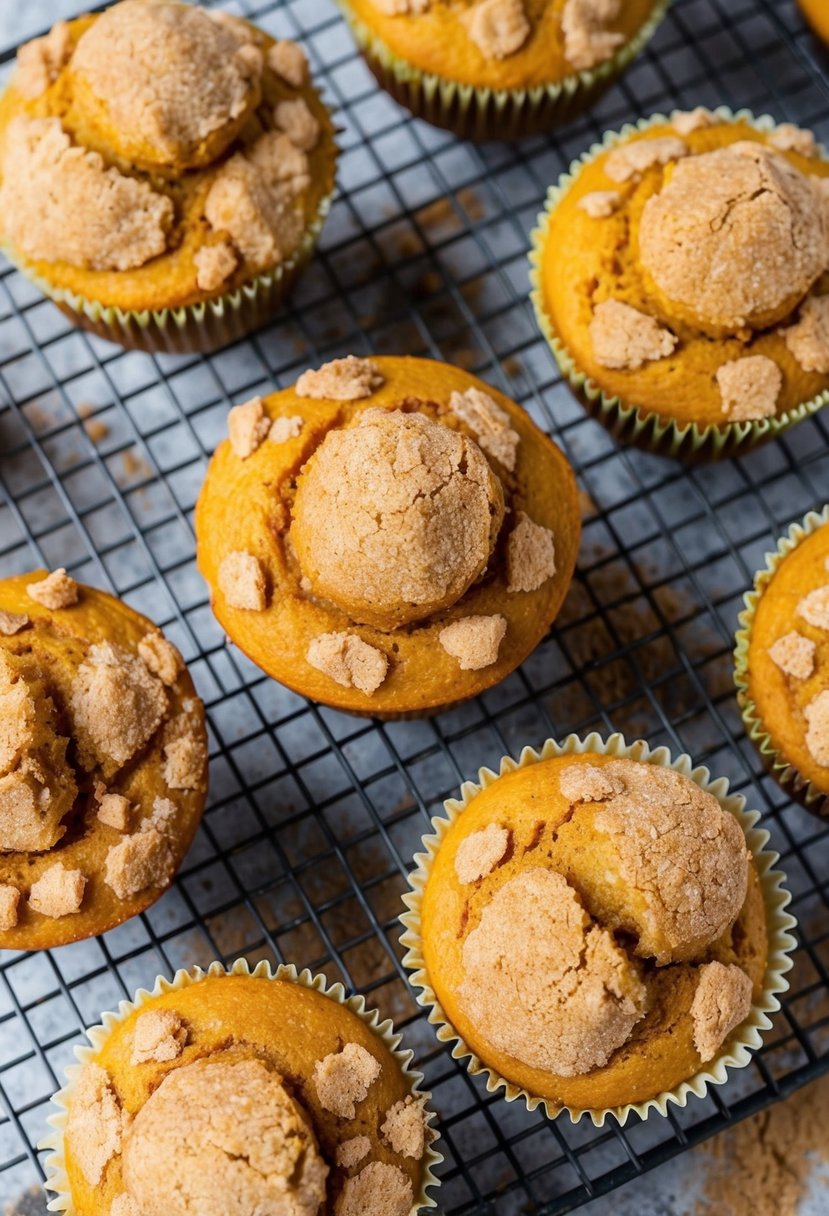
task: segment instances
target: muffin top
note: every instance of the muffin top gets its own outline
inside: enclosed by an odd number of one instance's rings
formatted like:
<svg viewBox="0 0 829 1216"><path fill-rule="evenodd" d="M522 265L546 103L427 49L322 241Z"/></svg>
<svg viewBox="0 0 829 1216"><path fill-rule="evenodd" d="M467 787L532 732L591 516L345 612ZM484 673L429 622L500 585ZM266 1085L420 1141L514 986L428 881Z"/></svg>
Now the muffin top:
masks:
<svg viewBox="0 0 829 1216"><path fill-rule="evenodd" d="M829 524L825 523L806 537L784 557L770 578L762 576L762 592L750 632L748 658L748 692L757 707L762 727L769 732L773 745L802 778L824 793L829 793Z"/></svg>
<svg viewBox="0 0 829 1216"><path fill-rule="evenodd" d="M587 753L547 760L507 772L473 797L446 833L428 876L421 913L425 971L449 1019L483 1062L531 1092L577 1107L602 1108L650 1097L688 1078L713 1058L750 1010L753 989L765 970L762 902L741 826L713 795L672 768Z"/></svg>
<svg viewBox="0 0 829 1216"><path fill-rule="evenodd" d="M765 130L739 118L699 107L632 132L587 158L564 193L552 202L540 256L540 304L579 369L594 380L606 394L679 423L701 427L757 422L780 415L814 399L829 386L829 298L825 295L829 262L829 167L810 132L785 124Z"/></svg>
<svg viewBox="0 0 829 1216"><path fill-rule="evenodd" d="M58 23L49 34L22 47L10 87L0 102L0 200L6 245L52 285L105 304L128 309L179 307L234 288L262 271L291 260L310 228L321 224L323 203L331 191L335 153L329 116L310 84L304 51L294 43L274 40L238 18L167 0L123 0L101 14Z"/></svg>
<svg viewBox="0 0 829 1216"><path fill-rule="evenodd" d="M302 374L294 388L234 407L229 416L229 440L217 448L200 497L196 517L199 564L213 592L213 608L232 638L269 673L305 694L349 708L381 712L434 706L477 691L500 678L535 645L557 609L570 576L579 536L571 473L560 453L514 404L464 372L439 364L404 358L361 359L351 356ZM249 507L243 514L227 506L243 496Z"/></svg>
<svg viewBox="0 0 829 1216"><path fill-rule="evenodd" d="M0 878L0 942L4 947L33 948L75 940L107 929L150 904L168 884L193 835L205 799L207 758L203 710L178 652L151 623L121 603L56 571L49 575L26 575L0 582Z"/></svg>
<svg viewBox="0 0 829 1216"><path fill-rule="evenodd" d="M576 73L600 68L633 38L657 7L655 0L531 0L375 0L349 0L358 16L397 56L423 70L460 83L495 88L519 88L552 84Z"/></svg>
<svg viewBox="0 0 829 1216"><path fill-rule="evenodd" d="M424 1102L385 1039L343 1003L290 979L214 974L139 1002L126 1019L117 1023L99 1050L83 1066L69 1092L64 1157L75 1211L82 1216L104 1211L119 1216L241 1216L254 1211L286 1211L303 1216L407 1216L420 1198L433 1135Z"/></svg>

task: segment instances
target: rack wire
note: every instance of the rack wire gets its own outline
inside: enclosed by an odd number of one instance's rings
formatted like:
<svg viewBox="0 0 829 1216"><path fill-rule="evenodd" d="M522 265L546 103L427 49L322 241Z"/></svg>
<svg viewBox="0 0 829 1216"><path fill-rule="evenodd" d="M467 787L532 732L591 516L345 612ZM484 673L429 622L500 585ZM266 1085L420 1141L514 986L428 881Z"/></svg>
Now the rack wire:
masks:
<svg viewBox="0 0 829 1216"><path fill-rule="evenodd" d="M395 1019L426 1075L440 1118L445 1158L440 1205L446 1216L546 1216L572 1210L829 1071L829 829L788 800L767 776L742 730L731 683L732 637L743 592L785 525L828 498L829 432L820 415L746 459L694 469L619 447L570 397L533 322L527 299L527 240L549 183L603 131L654 111L724 102L794 121L829 136L828 60L804 28L793 0L677 0L652 45L595 111L556 134L513 144L471 146L414 120L379 93L330 0L245 1L232 7L273 33L302 40L342 128L339 192L317 257L288 308L254 337L208 357L177 358L130 353L79 332L6 263L0 267L0 577L32 567L63 565L157 619L182 650L209 709L212 790L203 826L172 890L148 912L95 941L44 953L0 955L0 1202L43 1178L35 1145L44 1132L49 1100L84 1026L158 974L218 958L290 960L340 979ZM546 736L620 730L692 755L729 779L762 814L783 859L801 926L791 991L761 1053L726 1085L662 1118L602 1129L552 1120L491 1096L439 1045L413 1000L400 961L397 918L413 851L440 803L479 768ZM409 352L460 362L514 396L556 438L579 471L585 538L573 589L553 632L520 671L478 700L430 721L397 724L360 721L310 704L268 680L223 638L195 569L191 515L208 456L224 432L227 407L340 353ZM12 48L0 56L8 74Z"/></svg>

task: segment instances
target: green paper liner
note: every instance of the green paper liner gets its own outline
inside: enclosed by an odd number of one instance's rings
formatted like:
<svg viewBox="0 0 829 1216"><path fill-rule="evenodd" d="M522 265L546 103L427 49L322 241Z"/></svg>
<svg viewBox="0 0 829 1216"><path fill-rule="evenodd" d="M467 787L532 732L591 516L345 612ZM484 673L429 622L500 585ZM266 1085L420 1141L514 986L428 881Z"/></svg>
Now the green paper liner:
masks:
<svg viewBox="0 0 829 1216"><path fill-rule="evenodd" d="M333 190L321 200L316 214L307 227L301 243L291 256L271 270L258 273L233 290L217 297L178 309L144 310L125 310L103 304L54 285L36 273L7 246L2 251L9 261L71 320L83 329L128 348L157 353L208 353L242 337L269 320L288 295L312 255L333 199Z"/></svg>
<svg viewBox="0 0 829 1216"><path fill-rule="evenodd" d="M115 1026L151 998L195 984L208 977L242 975L261 980L287 980L318 992L352 1011L384 1042L405 1077L411 1084L411 1094L426 1103L432 1095L419 1089L424 1076L411 1068L414 1052L400 1048L401 1035L395 1032L391 1019L381 1019L378 1011L367 1008L365 998L360 995L347 996L344 986L338 982L329 984L325 976L287 964L279 965L274 971L266 960L260 961L252 970L245 959L238 959L229 968L215 961L205 970L200 967L178 970L171 981L158 976L152 990L138 989L132 1000L121 1000L117 1012L103 1012L101 1023L86 1030L90 1045L75 1046L74 1053L78 1063L65 1068L67 1083L51 1100L59 1109L46 1120L54 1130L39 1143L38 1151L50 1151L44 1162L47 1175L45 1189L56 1193L47 1206L48 1210L76 1216L62 1150L68 1108L72 1091L83 1066L97 1054ZM436 1201L426 1192L440 1186L440 1179L434 1174L434 1167L443 1161L443 1156L427 1143L422 1163L423 1174L420 1191L409 1216L436 1207ZM427 1111L426 1122L431 1123L435 1113Z"/></svg>
<svg viewBox="0 0 829 1216"><path fill-rule="evenodd" d="M734 679L737 689L737 699L748 736L756 747L769 771L783 789L795 796L805 808L822 817L829 817L829 793L820 790L809 780L802 776L774 745L761 717L757 706L749 692L748 656L751 632L759 601L783 560L809 536L829 523L829 504L818 511L809 511L802 521L793 523L786 534L781 538L775 551L765 555L766 567L757 573L753 589L744 594L744 607L738 618L739 628L735 635L734 666Z"/></svg>
<svg viewBox="0 0 829 1216"><path fill-rule="evenodd" d="M562 375L580 404L621 443L630 443L647 451L694 463L741 455L782 434L829 403L829 389L779 416L750 421L725 423L721 426L681 423L619 397L606 394L596 382L579 369L576 360L561 340L544 304L541 264L549 217L585 167L606 151L636 134L670 121L670 116L655 114L634 124L626 124L618 131L607 132L601 141L591 146L549 190L545 206L531 235L530 266L531 300L539 328L552 350ZM734 110L720 105L712 112L723 122L747 122L760 132L772 132L779 124L769 115L756 116L747 109ZM825 150L820 146L820 154L825 158Z"/></svg>
<svg viewBox="0 0 829 1216"><path fill-rule="evenodd" d="M348 0L336 0L360 50L379 84L397 101L415 115L462 138L477 140L507 140L544 132L564 124L591 106L616 80L653 35L665 15L671 0L657 0L649 17L629 41L613 56L594 69L573 73L556 82L524 89L496 89L465 84L422 70L396 54L355 11Z"/></svg>
<svg viewBox="0 0 829 1216"><path fill-rule="evenodd" d="M428 1021L435 1026L438 1041L452 1045L452 1057L464 1061L471 1076L484 1076L488 1093L502 1092L507 1103L521 1098L531 1112L540 1106L551 1120L566 1111L574 1124L587 1113L598 1128L611 1115L623 1126L633 1111L644 1120L652 1110L666 1116L669 1105L686 1106L690 1094L703 1099L709 1086L725 1083L729 1070L747 1066L771 1024L771 1015L780 1008L779 995L790 987L785 975L793 965L790 955L797 943L791 932L797 921L785 910L792 897L783 886L784 874L773 868L780 856L766 848L770 833L756 827L760 812L745 810L744 796L730 793L727 778L712 779L708 768L696 766L686 753L673 759L667 747L653 749L642 739L628 745L621 734L613 734L606 740L594 732L583 739L572 733L561 744L549 738L539 751L525 746L517 760L504 756L497 772L485 767L479 770L477 783L464 781L458 798L444 802L445 815L432 818L433 833L423 838L424 852L415 855L416 868L409 877L411 891L402 897L409 910L400 917L405 929L400 941L407 951L403 959L419 1004L428 1010ZM724 810L734 815L742 827L760 879L767 919L768 955L764 989L745 1022L729 1038L717 1057L691 1078L643 1102L607 1108L586 1110L558 1105L511 1082L481 1061L449 1022L429 981L423 957L420 918L423 896L433 861L450 827L478 793L506 773L556 757L588 752L624 758L674 769L717 798Z"/></svg>

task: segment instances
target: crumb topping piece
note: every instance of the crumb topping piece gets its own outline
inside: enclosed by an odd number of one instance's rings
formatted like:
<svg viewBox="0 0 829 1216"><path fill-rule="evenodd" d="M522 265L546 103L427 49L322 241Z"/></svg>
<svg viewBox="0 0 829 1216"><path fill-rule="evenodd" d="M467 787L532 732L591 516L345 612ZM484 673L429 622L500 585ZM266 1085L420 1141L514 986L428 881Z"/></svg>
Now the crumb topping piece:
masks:
<svg viewBox="0 0 829 1216"><path fill-rule="evenodd" d="M65 1136L73 1157L90 1186L98 1186L110 1160L121 1151L130 1125L129 1115L122 1107L107 1072L96 1063L90 1062L84 1066L75 1084L69 1107Z"/></svg>
<svg viewBox="0 0 829 1216"><path fill-rule="evenodd" d="M748 326L761 328L783 319L816 281L829 260L829 213L814 182L777 152L755 141L740 142L680 161L659 193L647 199L639 225L641 262L658 288L672 304L686 310L699 326L717 333L736 333Z"/></svg>
<svg viewBox="0 0 829 1216"><path fill-rule="evenodd" d="M565 56L577 71L588 70L609 59L626 38L622 33L611 31L606 27L620 15L621 0L566 0L561 17Z"/></svg>
<svg viewBox="0 0 829 1216"><path fill-rule="evenodd" d="M264 611L267 604L265 573L261 562L251 553L244 551L232 551L224 557L218 569L217 578L218 586L229 607L252 611Z"/></svg>
<svg viewBox="0 0 829 1216"><path fill-rule="evenodd" d="M782 334L790 352L805 371L826 374L829 370L829 296L809 296L801 306L796 324L782 330Z"/></svg>
<svg viewBox="0 0 829 1216"><path fill-rule="evenodd" d="M306 83L308 76L308 61L305 51L296 42L289 40L279 40L270 47L267 53L267 63L270 69L293 87L299 89Z"/></svg>
<svg viewBox="0 0 829 1216"><path fill-rule="evenodd" d="M680 160L688 155L689 149L684 141L674 136L650 137L623 143L613 148L605 161L605 173L611 180L621 183L632 180L636 181L649 169L656 166L663 166L671 162Z"/></svg>
<svg viewBox="0 0 829 1216"><path fill-rule="evenodd" d="M592 218L608 218L617 210L622 201L622 195L616 191L593 191L580 198L576 207Z"/></svg>
<svg viewBox="0 0 829 1216"><path fill-rule="evenodd" d="M297 201L310 184L308 157L281 131L265 132L247 152L237 152L221 166L214 178L205 201L204 215L214 231L226 233L244 259L257 267L275 266L290 256L300 242L304 225L303 210Z"/></svg>
<svg viewBox="0 0 829 1216"><path fill-rule="evenodd" d="M814 672L816 646L813 641L796 631L792 631L777 640L768 650L769 655L775 664L786 674L802 680L808 679Z"/></svg>
<svg viewBox="0 0 829 1216"><path fill-rule="evenodd" d="M508 880L484 907L478 925L467 937L463 947L464 978L459 990L465 1011L491 1044L529 1065L564 1076L578 1076L604 1064L625 1041L645 1011L647 993L636 966L616 944L610 932L590 919L576 892L560 873L533 867Z"/></svg>
<svg viewBox="0 0 829 1216"><path fill-rule="evenodd" d="M624 781L618 773L608 771L608 767L586 763L572 765L561 772L559 782L562 795L571 805L587 802L601 802L624 792L625 786Z"/></svg>
<svg viewBox="0 0 829 1216"><path fill-rule="evenodd" d="M418 15L428 11L430 4L430 0L373 0L375 7L386 16L395 16L411 14Z"/></svg>
<svg viewBox="0 0 829 1216"><path fill-rule="evenodd" d="M352 620L389 630L423 618L455 603L486 568L504 513L502 488L480 448L469 437L413 411L370 409L360 415L358 425L330 430L303 470L297 488L291 537L301 569L316 594L338 605Z"/></svg>
<svg viewBox="0 0 829 1216"><path fill-rule="evenodd" d="M105 881L120 899L126 899L150 887L162 887L168 884L175 870L175 861L168 837L173 829L176 812L175 806L167 799L155 798L153 815L141 822L138 832L126 836L108 851L105 862Z"/></svg>
<svg viewBox="0 0 829 1216"><path fill-rule="evenodd" d="M47 35L30 41L19 48L17 55L17 64L14 82L17 88L25 98L32 100L42 95L55 80L68 60L70 52L70 35L68 22L62 19L54 25Z"/></svg>
<svg viewBox="0 0 829 1216"><path fill-rule="evenodd" d="M762 355L744 357L722 364L715 375L722 399L722 411L730 421L750 421L774 416L783 380L780 368L774 361Z"/></svg>
<svg viewBox="0 0 829 1216"><path fill-rule="evenodd" d="M188 1030L183 1020L174 1009L150 1009L140 1014L135 1023L131 1061L133 1066L148 1062L168 1062L178 1058L187 1042Z"/></svg>
<svg viewBox="0 0 829 1216"><path fill-rule="evenodd" d="M207 757L204 746L200 738L196 738L189 734L185 734L171 740L164 745L164 777L169 788L180 790L196 790L202 788Z"/></svg>
<svg viewBox="0 0 829 1216"><path fill-rule="evenodd" d="M469 616L453 622L440 630L438 637L441 646L449 655L456 659L461 670L481 670L493 664L497 661L501 643L506 633L507 627L506 619L499 614L488 616Z"/></svg>
<svg viewBox="0 0 829 1216"><path fill-rule="evenodd" d="M200 290L207 292L216 291L234 272L239 261L232 245L225 240L204 245L195 252L194 257L197 285Z"/></svg>
<svg viewBox="0 0 829 1216"><path fill-rule="evenodd" d="M809 159L817 154L817 142L813 133L790 123L783 123L776 127L767 137L769 144L781 151L793 151Z"/></svg>
<svg viewBox="0 0 829 1216"><path fill-rule="evenodd" d="M284 443L298 437L302 430L304 423L303 417L297 415L292 416L279 416L273 420L269 434L269 439L276 443Z"/></svg>
<svg viewBox="0 0 829 1216"><path fill-rule="evenodd" d="M354 1119L356 1112L356 1106L365 1100L371 1086L379 1077L382 1070L379 1061L364 1047L355 1043L346 1043L340 1051L330 1054L314 1065L314 1084L318 1099L324 1109L341 1118Z"/></svg>
<svg viewBox="0 0 829 1216"><path fill-rule="evenodd" d="M368 1136L360 1135L345 1141L337 1146L336 1155L336 1164L345 1169L351 1169L367 1157L371 1150L371 1142Z"/></svg>
<svg viewBox="0 0 829 1216"><path fill-rule="evenodd" d="M60 863L56 863L43 872L30 888L29 903L33 910L48 917L55 919L78 912L82 902L87 880L80 869L69 870Z"/></svg>
<svg viewBox="0 0 829 1216"><path fill-rule="evenodd" d="M27 584L26 591L29 598L50 610L60 610L77 604L79 591L77 582L67 574L65 568L59 568L35 583Z"/></svg>
<svg viewBox="0 0 829 1216"><path fill-rule="evenodd" d="M654 318L618 300L610 299L595 305L589 329L595 360L604 367L621 370L637 370L648 362L660 360L672 354L678 343L677 337Z"/></svg>
<svg viewBox="0 0 829 1216"><path fill-rule="evenodd" d="M500 60L509 57L521 48L530 36L531 28L524 7L523 0L480 0L463 15L469 36L486 58Z"/></svg>
<svg viewBox="0 0 829 1216"><path fill-rule="evenodd" d="M469 884L479 881L491 874L504 858L509 848L510 836L508 829L496 823L490 823L485 827L464 838L457 849L454 868L459 882Z"/></svg>
<svg viewBox="0 0 829 1216"><path fill-rule="evenodd" d="M685 137L698 130L705 129L717 123L717 116L709 109L703 106L699 106L690 111L675 111L671 118L671 124L680 136Z"/></svg>
<svg viewBox="0 0 829 1216"><path fill-rule="evenodd" d="M177 648L165 638L160 629L148 633L140 640L137 647L139 656L151 673L159 678L165 686L173 686L184 669L184 662Z"/></svg>
<svg viewBox="0 0 829 1216"><path fill-rule="evenodd" d="M97 818L104 824L122 832L128 830L131 807L129 800L123 795L108 792L104 784L96 781L95 790L95 798L98 805Z"/></svg>
<svg viewBox="0 0 829 1216"><path fill-rule="evenodd" d="M307 370L299 378L295 387L296 394L301 397L324 400L347 401L370 397L385 381L377 365L368 359L350 355L325 364L318 370Z"/></svg>
<svg viewBox="0 0 829 1216"><path fill-rule="evenodd" d="M15 928L18 922L18 911L21 892L17 888L9 884L3 883L0 886L0 931L7 931Z"/></svg>
<svg viewBox="0 0 829 1216"><path fill-rule="evenodd" d="M404 1099L397 1102L387 1111L385 1120L380 1129L382 1137L391 1150L401 1156L421 1160L425 1151L428 1131L423 1101L408 1094Z"/></svg>
<svg viewBox="0 0 829 1216"><path fill-rule="evenodd" d="M517 523L510 534L507 543L507 593L535 591L556 574L554 533L549 529L532 521L524 511L518 511Z"/></svg>
<svg viewBox="0 0 829 1216"><path fill-rule="evenodd" d="M308 153L319 143L320 125L304 98L284 100L275 105L274 120L276 126L287 134L294 146Z"/></svg>
<svg viewBox="0 0 829 1216"><path fill-rule="evenodd" d="M123 1181L144 1216L163 1216L168 1212L197 1213L201 1216L239 1216L243 1213L289 1213L293 1216L316 1216L325 1207L327 1167L319 1151L314 1133L301 1107L289 1093L281 1077L255 1058L232 1063L201 1060L170 1070L136 1115L122 1155Z"/></svg>
<svg viewBox="0 0 829 1216"><path fill-rule="evenodd" d="M163 683L149 671L142 659L123 648L109 643L99 643L90 648L86 661L80 665L72 683L70 706L74 731L81 745L83 766L91 768L90 757L99 764L121 766L133 758L155 734L167 709L167 696Z"/></svg>
<svg viewBox="0 0 829 1216"><path fill-rule="evenodd" d="M143 181L121 174L114 166L106 167L99 153L73 145L58 118L31 118L19 115L7 127L2 163L0 202L7 240L29 258L96 270L126 270L138 267L165 251L173 216L172 201Z"/></svg>
<svg viewBox="0 0 829 1216"><path fill-rule="evenodd" d="M817 628L829 630L829 584L817 588L810 592L799 601L796 608L796 614L800 616L809 624Z"/></svg>
<svg viewBox="0 0 829 1216"><path fill-rule="evenodd" d="M114 1197L110 1208L110 1212L109 1216L143 1216L143 1215L132 1197L126 1192L122 1192Z"/></svg>
<svg viewBox="0 0 829 1216"><path fill-rule="evenodd" d="M510 471L514 471L520 439L519 435L512 427L508 413L499 406L490 395L472 386L463 392L452 391L448 407L473 433L480 447Z"/></svg>
<svg viewBox="0 0 829 1216"><path fill-rule="evenodd" d="M388 667L388 658L382 651L366 642L359 636L342 631L319 635L310 642L306 656L308 663L343 687L355 687L367 695L373 694L386 678Z"/></svg>
<svg viewBox="0 0 829 1216"><path fill-rule="evenodd" d="M100 15L79 39L72 60L72 72L91 93L95 103L105 109L109 123L127 138L128 145L139 145L150 163L191 166L205 162L205 142L218 131L228 127L228 139L234 136L240 119L256 105L260 96L261 52L241 41L227 24L211 20L202 9L156 0L123 0ZM215 157L226 143L212 150Z"/></svg>
<svg viewBox="0 0 829 1216"><path fill-rule="evenodd" d="M20 632L32 623L28 615L0 610L0 633L4 636L13 636Z"/></svg>
<svg viewBox="0 0 829 1216"><path fill-rule="evenodd" d="M702 965L698 971L697 985L691 1007L691 1014L694 1024L694 1043L703 1063L707 1063L715 1057L720 1048L730 1035L746 1018L750 1012L752 1003L752 983L750 977L737 965L725 965L717 961Z"/></svg>
<svg viewBox="0 0 829 1216"><path fill-rule="evenodd" d="M815 762L821 766L829 766L829 690L824 690L816 695L804 710L807 726L805 741L808 749Z"/></svg>
<svg viewBox="0 0 829 1216"><path fill-rule="evenodd" d="M245 460L255 452L268 436L271 428L271 421L266 411L261 396L256 396L245 403L232 407L228 415L228 428L229 440L233 451L240 459Z"/></svg>
<svg viewBox="0 0 829 1216"><path fill-rule="evenodd" d="M412 1182L398 1167L379 1162L370 1162L354 1177L347 1179L335 1207L335 1216L409 1216L414 1202Z"/></svg>

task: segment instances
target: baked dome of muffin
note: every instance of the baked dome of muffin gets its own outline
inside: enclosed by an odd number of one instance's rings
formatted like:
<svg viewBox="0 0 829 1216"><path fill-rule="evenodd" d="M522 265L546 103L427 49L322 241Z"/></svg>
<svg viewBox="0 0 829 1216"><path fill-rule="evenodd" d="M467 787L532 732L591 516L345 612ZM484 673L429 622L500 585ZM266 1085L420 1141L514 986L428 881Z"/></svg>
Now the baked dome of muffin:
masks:
<svg viewBox="0 0 829 1216"><path fill-rule="evenodd" d="M34 949L70 942L105 931L147 907L167 888L192 839L206 799L207 757L204 710L178 652L148 620L106 594L78 584L61 570L49 575L23 575L0 581L0 944L3 948Z"/></svg>
<svg viewBox="0 0 829 1216"><path fill-rule="evenodd" d="M385 716L437 710L489 687L510 672L540 641L557 613L572 574L580 530L573 473L561 453L516 404L461 370L423 360L387 357L370 360L348 357L302 375L294 388L235 407L229 415L229 439L215 452L195 511L199 566L211 589L213 609L229 636L270 675L307 696L344 709Z"/></svg>

